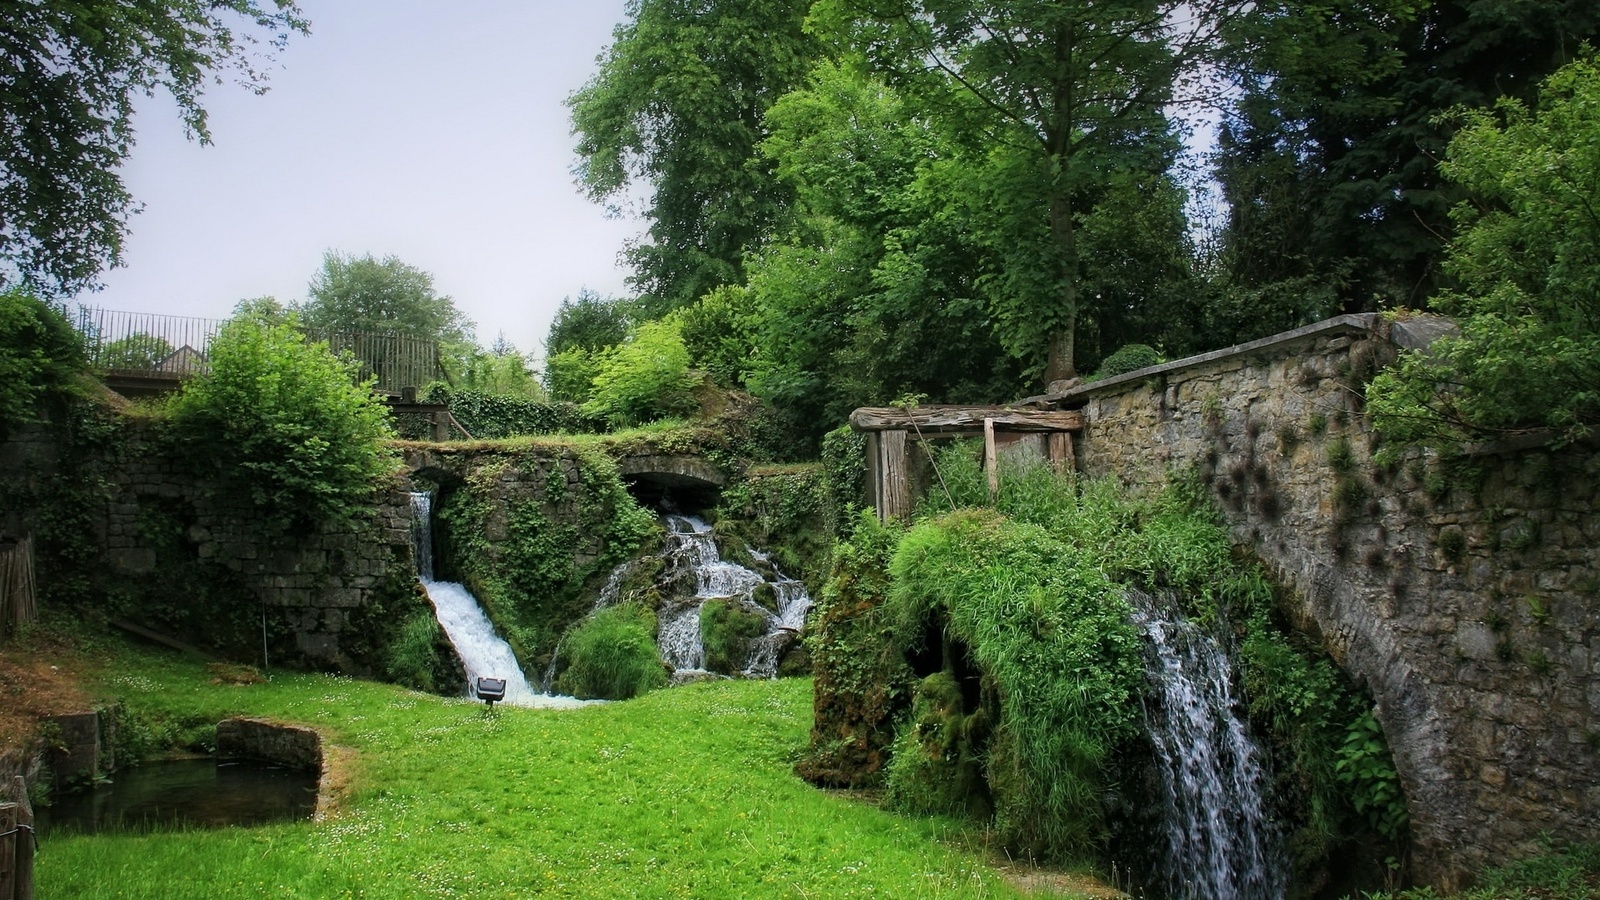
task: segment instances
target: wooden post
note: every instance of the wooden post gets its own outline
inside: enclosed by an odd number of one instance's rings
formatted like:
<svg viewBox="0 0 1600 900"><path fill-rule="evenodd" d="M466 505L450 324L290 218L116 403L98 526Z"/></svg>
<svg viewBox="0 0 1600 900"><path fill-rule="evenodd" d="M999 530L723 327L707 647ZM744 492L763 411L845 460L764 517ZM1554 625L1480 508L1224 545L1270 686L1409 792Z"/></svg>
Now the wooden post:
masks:
<svg viewBox="0 0 1600 900"><path fill-rule="evenodd" d="M903 430L887 430L880 433L878 442L882 455L879 467L881 476L879 516L881 520L908 516L911 511L911 496L907 455L907 432Z"/></svg>
<svg viewBox="0 0 1600 900"><path fill-rule="evenodd" d="M985 418L983 422L985 447L985 468L987 472L990 503L996 502L999 488L998 458L993 418Z"/></svg>
<svg viewBox="0 0 1600 900"><path fill-rule="evenodd" d="M34 900L33 860L36 844L33 831L34 817L28 798L26 783L20 775L13 779L13 788L17 801L17 808L12 867L14 874L13 900ZM0 831L13 830L0 826ZM6 896L0 888L0 897Z"/></svg>
<svg viewBox="0 0 1600 900"><path fill-rule="evenodd" d="M1072 434L1068 432L1055 432L1048 435L1048 457L1053 468L1058 475L1075 471L1075 465Z"/></svg>

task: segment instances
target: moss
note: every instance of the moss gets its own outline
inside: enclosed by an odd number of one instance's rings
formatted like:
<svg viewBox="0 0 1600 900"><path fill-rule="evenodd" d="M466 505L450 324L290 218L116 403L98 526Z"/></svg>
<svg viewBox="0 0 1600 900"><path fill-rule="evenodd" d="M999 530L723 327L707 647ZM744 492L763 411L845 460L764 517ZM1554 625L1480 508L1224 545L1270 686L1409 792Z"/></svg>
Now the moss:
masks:
<svg viewBox="0 0 1600 900"><path fill-rule="evenodd" d="M921 680L913 689L911 714L899 730L887 776L888 800L893 807L913 813L965 816L985 820L993 811L984 772L985 757L992 730L991 713L981 705L969 711L964 707L961 689L953 673L944 669Z"/></svg>
<svg viewBox="0 0 1600 900"><path fill-rule="evenodd" d="M709 600L702 605L700 615L700 633L705 656L705 667L711 671L731 675L741 670L749 656L752 642L766 632L766 620L764 616L745 608L735 598Z"/></svg>

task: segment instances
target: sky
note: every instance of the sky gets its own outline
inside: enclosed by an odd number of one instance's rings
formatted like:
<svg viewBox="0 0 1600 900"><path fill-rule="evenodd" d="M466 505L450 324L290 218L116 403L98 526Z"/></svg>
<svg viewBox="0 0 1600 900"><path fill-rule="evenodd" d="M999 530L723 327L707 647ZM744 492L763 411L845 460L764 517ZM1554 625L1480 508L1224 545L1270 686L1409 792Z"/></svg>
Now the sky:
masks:
<svg viewBox="0 0 1600 900"><path fill-rule="evenodd" d="M171 100L162 93L142 104L136 119L137 143L122 174L136 202L143 204L124 248L125 266L103 274L103 290L77 298L81 304L111 309L224 319L239 300L269 295L285 303L302 299L326 252L395 257L434 276L434 286L477 324L478 340L488 346L501 332L521 350L538 352L560 301L586 287L607 295L626 292L619 252L643 227L639 220L613 220L580 193L571 173L576 156L564 99L588 80L625 11L622 0L299 0L313 31L279 52L263 97L228 82L206 92L212 146L187 141Z"/></svg>

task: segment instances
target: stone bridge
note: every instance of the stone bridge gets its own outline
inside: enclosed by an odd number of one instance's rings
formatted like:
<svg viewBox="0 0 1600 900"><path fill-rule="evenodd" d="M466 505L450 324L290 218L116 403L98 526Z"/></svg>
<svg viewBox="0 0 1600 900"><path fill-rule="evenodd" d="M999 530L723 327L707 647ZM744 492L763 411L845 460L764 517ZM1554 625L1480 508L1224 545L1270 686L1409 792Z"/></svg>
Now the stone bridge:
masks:
<svg viewBox="0 0 1600 900"><path fill-rule="evenodd" d="M635 498L647 506L659 506L664 500L683 510L699 510L714 506L722 489L729 482L730 474L704 457L694 454L653 452L646 450L616 456L619 473ZM441 451L435 448L412 445L404 453L407 475L424 474L434 477L459 478L464 470L465 459L473 455L470 451Z"/></svg>

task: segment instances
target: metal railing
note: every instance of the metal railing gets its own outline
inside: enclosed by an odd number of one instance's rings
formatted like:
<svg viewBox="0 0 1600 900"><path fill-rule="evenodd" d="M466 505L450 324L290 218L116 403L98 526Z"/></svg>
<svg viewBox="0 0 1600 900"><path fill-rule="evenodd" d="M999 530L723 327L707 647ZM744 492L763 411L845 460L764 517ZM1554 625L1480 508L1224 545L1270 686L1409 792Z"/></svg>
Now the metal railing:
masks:
<svg viewBox="0 0 1600 900"><path fill-rule="evenodd" d="M118 311L79 306L68 317L83 336L90 364L112 376L179 380L207 370L210 345L225 320ZM376 376L376 391L399 396L404 388L419 388L442 377L437 341L397 333L305 328L308 340L327 343L334 353L348 353L360 362L360 378Z"/></svg>

